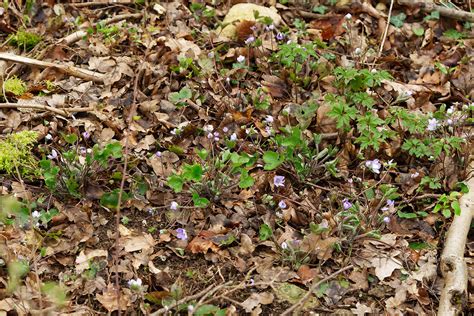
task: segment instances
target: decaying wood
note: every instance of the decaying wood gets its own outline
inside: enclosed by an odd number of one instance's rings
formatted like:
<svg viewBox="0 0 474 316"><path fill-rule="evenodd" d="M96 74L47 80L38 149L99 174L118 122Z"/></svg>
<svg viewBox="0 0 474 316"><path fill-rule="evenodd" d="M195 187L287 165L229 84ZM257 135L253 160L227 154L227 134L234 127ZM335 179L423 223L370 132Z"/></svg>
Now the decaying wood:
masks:
<svg viewBox="0 0 474 316"><path fill-rule="evenodd" d="M37 67L44 68L49 68L49 67L57 69L62 72L72 76L80 78L88 81L92 81L102 83L103 83L106 75L99 73L69 65L65 65L49 62L42 61L22 56L17 55L10 53L0 53L0 60L10 61Z"/></svg>
<svg viewBox="0 0 474 316"><path fill-rule="evenodd" d="M474 22L474 13L472 13L465 11L449 8L442 6L436 4L431 1L423 0L398 0L398 4L413 7L420 7L423 11L428 12L438 11L440 14L442 16L464 21Z"/></svg>
<svg viewBox="0 0 474 316"><path fill-rule="evenodd" d="M0 103L0 108L25 108L43 110L52 112L61 115L65 115L69 116L71 113L86 112L92 111L93 109L92 107L82 108L83 107L69 108L56 108L43 104L30 104L8 103Z"/></svg>
<svg viewBox="0 0 474 316"><path fill-rule="evenodd" d="M443 316L457 315L462 313L463 304L467 302L468 291L467 293L468 276L467 265L464 258L465 246L471 223L474 216L474 177L468 181L469 193L462 196L460 200L461 214L455 217L447 233L443 251L440 260L440 267L444 280L444 286L441 293L438 315ZM474 163L471 163L471 169L474 169Z"/></svg>

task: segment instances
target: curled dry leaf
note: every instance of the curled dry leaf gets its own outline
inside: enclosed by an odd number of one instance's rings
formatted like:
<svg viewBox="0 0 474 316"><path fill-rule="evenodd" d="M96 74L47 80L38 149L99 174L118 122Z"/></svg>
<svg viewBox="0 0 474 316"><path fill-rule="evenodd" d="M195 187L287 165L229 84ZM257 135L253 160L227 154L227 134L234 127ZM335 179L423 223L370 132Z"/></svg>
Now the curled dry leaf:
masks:
<svg viewBox="0 0 474 316"><path fill-rule="evenodd" d="M97 293L96 298L102 305L105 308L110 312L118 310L125 310L131 305L131 301L130 296L123 292L119 294L112 284L109 284L106 290L101 294Z"/></svg>

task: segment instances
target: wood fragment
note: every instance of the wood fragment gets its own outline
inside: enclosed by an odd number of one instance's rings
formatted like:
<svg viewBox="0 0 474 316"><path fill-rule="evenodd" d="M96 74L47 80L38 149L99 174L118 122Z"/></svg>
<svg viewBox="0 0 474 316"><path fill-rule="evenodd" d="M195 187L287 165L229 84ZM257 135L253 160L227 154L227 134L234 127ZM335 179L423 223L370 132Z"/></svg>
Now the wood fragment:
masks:
<svg viewBox="0 0 474 316"><path fill-rule="evenodd" d="M461 197L459 201L461 212L460 216L455 216L447 234L440 260L440 269L444 279L444 286L441 292L440 301L438 311L439 316L451 316L462 314L464 305L467 301L468 297L468 292L467 288L468 282L468 273L467 266L464 255L467 238L474 215L474 178L472 178L466 183L469 188L469 192ZM474 161L471 165L471 169L474 169Z"/></svg>
<svg viewBox="0 0 474 316"><path fill-rule="evenodd" d="M0 53L0 60L10 61L37 67L43 68L47 68L49 67L57 69L62 72L72 76L80 78L88 81L92 81L100 83L104 83L105 75L100 73L99 73L69 65L65 65L49 62L42 61L34 59L27 57L17 55L10 53Z"/></svg>
<svg viewBox="0 0 474 316"><path fill-rule="evenodd" d="M398 0L398 4L413 7L420 7L423 11L428 12L438 11L440 14L442 16L459 20L471 22L474 22L474 13L472 13L465 11L449 8L442 6L436 4L431 1L423 0Z"/></svg>

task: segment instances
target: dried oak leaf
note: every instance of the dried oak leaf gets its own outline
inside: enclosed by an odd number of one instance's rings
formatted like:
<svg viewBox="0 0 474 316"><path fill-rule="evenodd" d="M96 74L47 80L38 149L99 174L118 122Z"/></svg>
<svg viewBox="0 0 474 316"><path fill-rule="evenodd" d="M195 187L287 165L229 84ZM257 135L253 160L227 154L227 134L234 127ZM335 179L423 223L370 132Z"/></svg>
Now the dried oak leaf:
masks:
<svg viewBox="0 0 474 316"><path fill-rule="evenodd" d="M188 249L194 254L198 253L202 253L204 254L208 252L210 250L214 252L218 252L219 251L219 247L214 242L209 239L214 236L216 235L212 232L208 231L201 231L198 236L194 237L188 245L187 248Z"/></svg>
<svg viewBox="0 0 474 316"><path fill-rule="evenodd" d="M125 293L121 292L119 297L118 292L112 284L109 284L103 294L96 294L96 298L102 305L105 308L110 312L118 310L126 310L131 304L130 296Z"/></svg>

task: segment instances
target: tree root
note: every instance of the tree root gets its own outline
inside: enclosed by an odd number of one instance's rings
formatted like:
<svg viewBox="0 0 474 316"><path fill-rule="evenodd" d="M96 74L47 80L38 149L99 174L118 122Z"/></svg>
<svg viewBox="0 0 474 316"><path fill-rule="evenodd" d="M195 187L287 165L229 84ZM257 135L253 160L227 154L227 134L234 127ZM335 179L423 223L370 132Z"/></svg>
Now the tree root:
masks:
<svg viewBox="0 0 474 316"><path fill-rule="evenodd" d="M465 248L467 237L474 214L474 177L467 182L470 192L462 196L460 200L461 214L455 217L447 233L443 251L440 260L440 267L444 280L444 286L441 293L438 315L442 316L456 315L461 313L467 301L468 294L467 290L468 276L467 266L464 257ZM472 163L470 168L474 168L474 163Z"/></svg>

